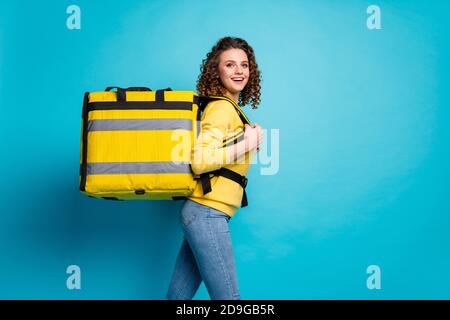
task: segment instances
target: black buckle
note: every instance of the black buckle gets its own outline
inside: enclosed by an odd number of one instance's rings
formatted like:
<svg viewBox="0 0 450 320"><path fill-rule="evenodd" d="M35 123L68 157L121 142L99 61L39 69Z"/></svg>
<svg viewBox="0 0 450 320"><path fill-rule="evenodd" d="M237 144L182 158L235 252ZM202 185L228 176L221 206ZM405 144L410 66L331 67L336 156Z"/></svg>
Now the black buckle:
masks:
<svg viewBox="0 0 450 320"><path fill-rule="evenodd" d="M244 175L242 178L242 187L245 188L246 188L248 181L248 180Z"/></svg>

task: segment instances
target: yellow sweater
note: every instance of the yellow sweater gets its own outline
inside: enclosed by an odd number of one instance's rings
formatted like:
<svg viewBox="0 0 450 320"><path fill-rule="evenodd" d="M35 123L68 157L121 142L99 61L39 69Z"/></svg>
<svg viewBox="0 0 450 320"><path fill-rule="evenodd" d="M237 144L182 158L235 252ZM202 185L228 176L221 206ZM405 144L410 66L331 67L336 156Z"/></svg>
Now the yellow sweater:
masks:
<svg viewBox="0 0 450 320"><path fill-rule="evenodd" d="M191 166L194 173L198 175L225 167L242 175L246 175L249 169L251 160L255 151L253 150L245 154L231 163L227 164L228 153L232 147L234 140L240 141L243 137L244 130L244 126L237 112L229 102L222 100L217 100L208 103L202 115L201 130L194 147L193 157ZM243 194L243 188L237 183L231 180L221 176L215 176L211 178L211 185L212 191L204 196L201 182L197 183L196 187L189 199L223 212L232 217L240 206Z"/></svg>

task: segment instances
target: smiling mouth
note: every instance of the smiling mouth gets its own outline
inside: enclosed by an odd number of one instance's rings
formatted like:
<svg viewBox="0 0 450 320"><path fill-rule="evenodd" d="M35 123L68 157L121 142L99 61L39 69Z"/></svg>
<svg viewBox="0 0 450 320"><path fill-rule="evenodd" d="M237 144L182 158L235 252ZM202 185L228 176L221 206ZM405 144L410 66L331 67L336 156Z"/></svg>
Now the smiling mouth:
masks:
<svg viewBox="0 0 450 320"><path fill-rule="evenodd" d="M244 80L244 78L235 78L233 79L232 77L232 81L236 83L242 83Z"/></svg>

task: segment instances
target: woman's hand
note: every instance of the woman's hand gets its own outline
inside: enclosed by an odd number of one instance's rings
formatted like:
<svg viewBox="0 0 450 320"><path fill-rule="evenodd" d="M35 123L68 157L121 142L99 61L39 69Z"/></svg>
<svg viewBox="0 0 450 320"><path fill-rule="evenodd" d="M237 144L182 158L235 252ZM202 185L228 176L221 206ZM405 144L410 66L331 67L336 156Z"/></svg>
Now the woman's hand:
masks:
<svg viewBox="0 0 450 320"><path fill-rule="evenodd" d="M246 153L254 149L259 147L263 140L263 130L259 125L255 124L251 126L245 123L244 135L244 139L238 143L229 147L228 146L229 150L227 164L232 162Z"/></svg>
<svg viewBox="0 0 450 320"><path fill-rule="evenodd" d="M248 151L252 150L258 146L259 139L258 134L259 136L259 130L253 126L246 124L245 123L244 139L246 146L246 151Z"/></svg>
<svg viewBox="0 0 450 320"><path fill-rule="evenodd" d="M245 125L244 140L245 140L248 147L247 151L249 151L255 148L259 148L259 146L262 142L264 137L262 128L257 124L255 124L251 126L247 124Z"/></svg>
<svg viewBox="0 0 450 320"><path fill-rule="evenodd" d="M262 128L259 124L255 123L252 127L256 128L258 131L258 150L260 145L263 141L264 137L264 133Z"/></svg>

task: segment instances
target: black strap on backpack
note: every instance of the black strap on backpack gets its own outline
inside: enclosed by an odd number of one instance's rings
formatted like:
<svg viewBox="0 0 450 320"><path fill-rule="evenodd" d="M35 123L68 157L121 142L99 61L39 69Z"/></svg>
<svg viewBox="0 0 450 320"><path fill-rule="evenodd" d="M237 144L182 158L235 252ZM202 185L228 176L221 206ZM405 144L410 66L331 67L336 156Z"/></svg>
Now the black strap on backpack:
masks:
<svg viewBox="0 0 450 320"><path fill-rule="evenodd" d="M212 191L210 182L211 178L211 174L214 176L222 176L235 182L239 184L243 189L243 196L241 202L241 207L247 207L248 203L245 187L246 188L248 180L246 177L226 168L220 168L220 169L213 171L201 174L200 177L200 182L201 182L204 195Z"/></svg>
<svg viewBox="0 0 450 320"><path fill-rule="evenodd" d="M246 207L248 203L245 187L246 188L248 180L246 177L241 175L234 171L230 170L226 168L222 168L217 170L201 174L199 178L202 185L203 193L205 195L212 191L211 184L211 176L222 176L235 182L239 184L243 189L243 196L241 202L241 207ZM235 109L244 125L251 123L239 106L235 101L227 97L221 96L199 96L199 110L204 111L208 102L218 100L225 100L231 103Z"/></svg>
<svg viewBox="0 0 450 320"><path fill-rule="evenodd" d="M117 101L123 102L126 101L126 92L129 91L151 91L153 90L147 87L132 87L124 88L112 86L105 88L105 91L111 91L116 88ZM156 90L155 93L155 101L158 102L164 102L164 92L167 91L172 91L172 89L170 88L165 89Z"/></svg>

